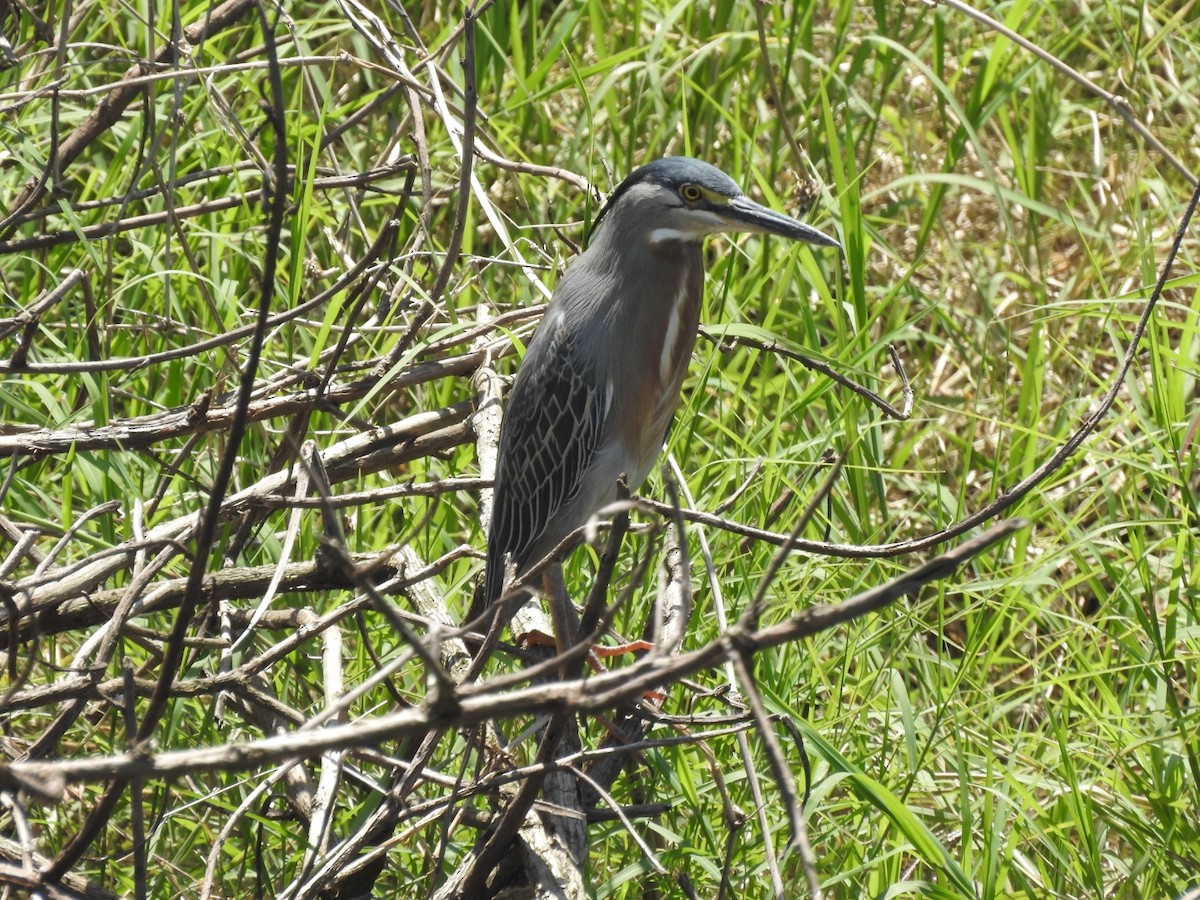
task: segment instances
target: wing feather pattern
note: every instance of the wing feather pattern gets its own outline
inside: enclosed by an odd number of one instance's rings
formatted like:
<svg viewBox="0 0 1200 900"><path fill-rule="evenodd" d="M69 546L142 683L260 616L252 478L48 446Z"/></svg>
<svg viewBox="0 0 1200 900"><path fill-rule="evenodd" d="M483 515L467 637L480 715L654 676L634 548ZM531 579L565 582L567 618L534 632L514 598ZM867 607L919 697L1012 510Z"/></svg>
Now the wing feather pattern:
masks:
<svg viewBox="0 0 1200 900"><path fill-rule="evenodd" d="M539 333L531 344L511 392L502 429L488 549L485 597L490 606L501 594L505 556L510 556L519 574L531 562L530 553L547 539L551 542L539 554L546 552L580 523L563 528L554 518L577 496L599 447L610 400L610 387L597 381L583 363L575 339L556 321L542 322L546 335ZM552 527L563 534L552 534L547 530Z"/></svg>

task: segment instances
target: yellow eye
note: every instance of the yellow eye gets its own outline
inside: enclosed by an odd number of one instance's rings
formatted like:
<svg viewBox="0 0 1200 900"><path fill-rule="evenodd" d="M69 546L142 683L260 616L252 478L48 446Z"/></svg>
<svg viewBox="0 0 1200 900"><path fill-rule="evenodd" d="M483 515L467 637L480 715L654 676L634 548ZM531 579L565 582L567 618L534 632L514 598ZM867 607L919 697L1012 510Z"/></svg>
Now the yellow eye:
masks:
<svg viewBox="0 0 1200 900"><path fill-rule="evenodd" d="M703 196L703 192L697 185L688 183L682 186L680 190L680 196L686 201L690 203L698 202Z"/></svg>

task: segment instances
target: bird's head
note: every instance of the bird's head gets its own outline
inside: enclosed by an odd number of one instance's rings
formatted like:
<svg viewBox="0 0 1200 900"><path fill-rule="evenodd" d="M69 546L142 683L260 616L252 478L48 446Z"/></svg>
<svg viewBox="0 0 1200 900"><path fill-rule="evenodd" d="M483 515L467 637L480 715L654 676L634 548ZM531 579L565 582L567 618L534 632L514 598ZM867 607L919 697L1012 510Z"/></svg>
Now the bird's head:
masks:
<svg viewBox="0 0 1200 900"><path fill-rule="evenodd" d="M654 246L675 242L698 243L709 234L743 232L771 234L816 245L841 248L837 241L808 225L772 210L748 198L729 176L709 164L687 157L667 157L649 163L632 172L614 191L593 224L593 235L608 215L620 220L622 229L634 229Z"/></svg>

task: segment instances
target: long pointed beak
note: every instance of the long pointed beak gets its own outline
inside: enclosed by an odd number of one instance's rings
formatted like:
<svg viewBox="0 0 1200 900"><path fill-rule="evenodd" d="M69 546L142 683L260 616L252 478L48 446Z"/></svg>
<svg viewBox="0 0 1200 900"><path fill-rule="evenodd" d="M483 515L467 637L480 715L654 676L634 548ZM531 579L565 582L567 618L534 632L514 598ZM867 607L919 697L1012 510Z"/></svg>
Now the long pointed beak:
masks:
<svg viewBox="0 0 1200 900"><path fill-rule="evenodd" d="M833 247L841 249L841 245L837 240L806 224L779 213L754 201L743 195L733 199L719 210L719 215L730 223L731 229L746 232L771 234L815 245Z"/></svg>

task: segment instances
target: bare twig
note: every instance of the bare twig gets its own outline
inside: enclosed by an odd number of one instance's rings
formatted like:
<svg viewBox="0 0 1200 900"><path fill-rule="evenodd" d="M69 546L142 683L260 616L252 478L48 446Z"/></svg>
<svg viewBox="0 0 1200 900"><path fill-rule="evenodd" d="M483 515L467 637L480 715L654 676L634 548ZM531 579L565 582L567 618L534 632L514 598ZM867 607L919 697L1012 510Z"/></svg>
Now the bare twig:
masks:
<svg viewBox="0 0 1200 900"><path fill-rule="evenodd" d="M148 366L185 358L234 343L255 333L256 325L252 324L232 329L214 337L188 345L141 356L129 357L112 357L100 360L73 361L57 363L27 363L23 368L24 373L63 374L141 369ZM360 278L390 241L398 224L391 220L384 227L361 261L327 289L311 299L268 318L268 327L275 327L321 307L332 297ZM0 359L0 373L8 370L9 362ZM6 452L0 448L0 455Z"/></svg>
<svg viewBox="0 0 1200 900"><path fill-rule="evenodd" d="M238 407L231 424L227 447L213 482L208 504L200 520L191 572L186 593L176 616L172 632L165 648L158 683L136 732L135 741L141 745L152 736L167 705L171 688L183 659L184 640L199 599L209 556L215 541L220 514L247 421L247 410L254 387L272 299L275 289L275 272L282 245L280 239L288 195L281 188L273 194L269 217L267 248L260 285L258 316L239 390ZM127 783L127 779L117 778L108 787L89 815L84 825L42 874L47 882L57 882L86 850L108 819ZM267 112L276 136L274 161L277 185L283 185L286 174L288 146L285 131L283 91L278 69L273 66L270 72L271 104ZM259 5L258 9L269 61L276 62L275 49L266 11ZM243 0L231 0L226 5L232 13ZM68 162L75 157L65 149L61 159Z"/></svg>
<svg viewBox="0 0 1200 900"><path fill-rule="evenodd" d="M723 336L719 338L707 331L701 331L703 335L717 344L723 351L739 346L748 347L796 361L810 370L819 372L866 399L891 418L902 421L907 420L911 414L913 394L897 352L893 345L888 345L889 357L902 383L903 401L901 408L894 407L875 392L844 375L831 366L806 354L784 347L776 341L766 342L743 336Z"/></svg>
<svg viewBox="0 0 1200 900"><path fill-rule="evenodd" d="M810 607L777 624L747 634L735 626L721 639L676 657L649 656L624 669L566 681L544 683L511 690L501 690L506 678L461 687L462 709L455 723L461 727L515 716L563 711L598 712L639 696L656 687L719 665L733 645L739 653L754 653L806 638L876 611L933 581L952 576L962 564L1024 526L1021 522L1005 521L895 579L836 604ZM200 771L244 769L296 758L312 758L329 750L375 746L407 736L425 735L440 719L431 709L420 706L319 730L215 747L51 761L15 761L0 767L0 790L18 786L26 780L87 782L136 777L174 777Z"/></svg>
<svg viewBox="0 0 1200 900"><path fill-rule="evenodd" d="M125 110L140 94L141 86L135 80L145 74L140 63L128 69L122 83L104 96L88 116L58 147L51 165L54 172L58 173L75 161L96 138L115 124ZM211 11L201 21L187 28L182 35L186 44L193 46L201 43L209 37L233 25L257 6L253 0L228 0ZM9 233L16 213L24 211L39 201L45 190L45 180L41 179L30 184L11 206L14 212L0 226L0 237ZM180 52L182 42L167 42L162 45L154 61L155 66L175 60ZM63 16L64 28L69 18ZM65 39L60 45L65 47Z"/></svg>

